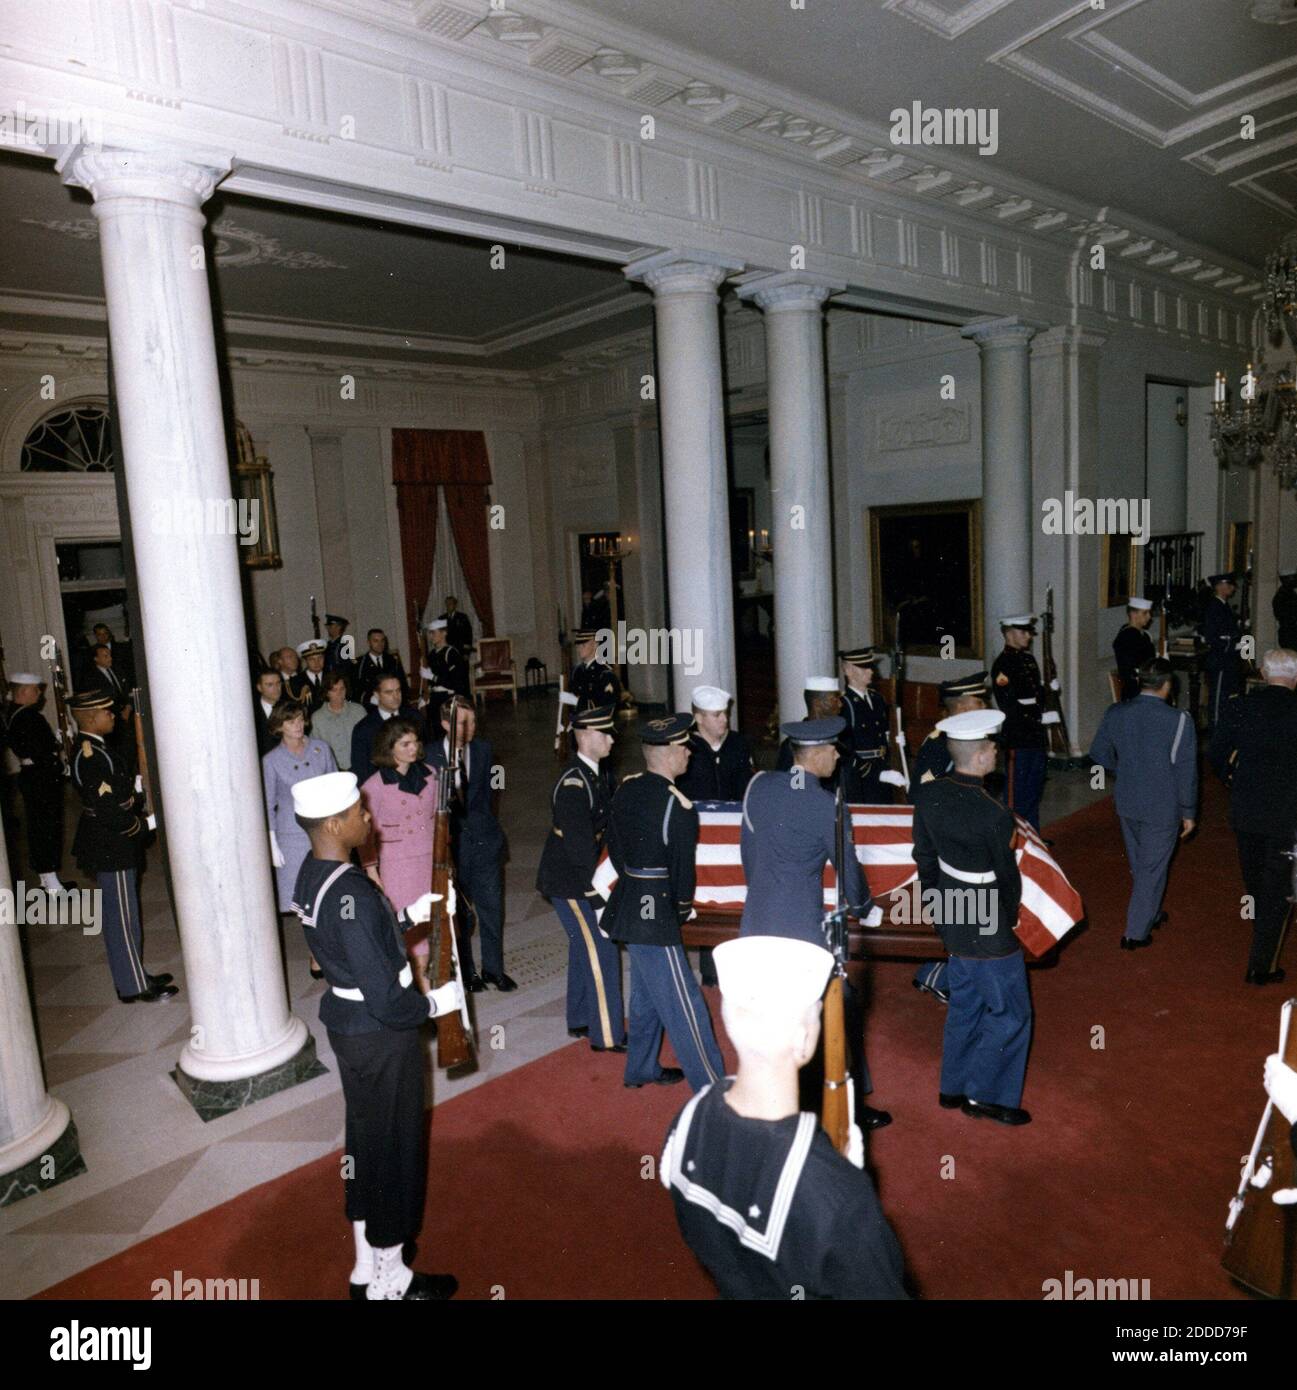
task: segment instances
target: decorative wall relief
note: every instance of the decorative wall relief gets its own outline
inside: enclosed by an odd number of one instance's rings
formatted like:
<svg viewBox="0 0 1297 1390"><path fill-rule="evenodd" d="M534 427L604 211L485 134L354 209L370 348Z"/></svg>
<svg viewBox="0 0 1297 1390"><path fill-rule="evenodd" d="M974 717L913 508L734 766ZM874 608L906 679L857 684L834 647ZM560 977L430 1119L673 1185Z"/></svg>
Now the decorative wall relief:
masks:
<svg viewBox="0 0 1297 1390"><path fill-rule="evenodd" d="M969 410L966 403L948 403L900 410L881 410L876 413L875 448L878 453L961 444L970 440Z"/></svg>

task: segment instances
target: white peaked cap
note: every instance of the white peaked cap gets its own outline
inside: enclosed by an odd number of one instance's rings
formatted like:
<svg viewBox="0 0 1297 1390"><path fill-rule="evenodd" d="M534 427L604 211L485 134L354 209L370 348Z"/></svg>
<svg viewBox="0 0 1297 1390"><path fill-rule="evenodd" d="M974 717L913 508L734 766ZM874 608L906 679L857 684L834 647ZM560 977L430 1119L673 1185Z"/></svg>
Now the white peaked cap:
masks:
<svg viewBox="0 0 1297 1390"><path fill-rule="evenodd" d="M1153 605L1150 599L1139 597L1131 597L1128 601L1128 605L1131 609L1143 611L1151 610Z"/></svg>
<svg viewBox="0 0 1297 1390"><path fill-rule="evenodd" d="M838 678L834 676L811 676L806 678L803 687L805 691L829 692L840 693L840 684Z"/></svg>
<svg viewBox="0 0 1297 1390"><path fill-rule="evenodd" d="M988 738L998 730L1005 720L1005 715L1001 710L973 710L950 716L938 722L936 728L950 739L963 740L980 740Z"/></svg>
<svg viewBox="0 0 1297 1390"><path fill-rule="evenodd" d="M302 780L291 787L295 813L305 819L322 819L340 814L361 798L355 774L348 772L334 772Z"/></svg>
<svg viewBox="0 0 1297 1390"><path fill-rule="evenodd" d="M297 645L296 650L299 656L305 655L315 652L324 653L327 649L326 643L319 639L311 639Z"/></svg>
<svg viewBox="0 0 1297 1390"><path fill-rule="evenodd" d="M718 945L713 953L720 989L725 999L738 1007L761 1013L776 1012L798 1014L823 995L834 963L832 955L824 948L803 940L783 936L753 935L733 938Z"/></svg>
<svg viewBox="0 0 1297 1390"><path fill-rule="evenodd" d="M713 712L727 710L732 697L730 693L718 687L706 685L702 685L694 688L691 694L691 703L694 708L704 711Z"/></svg>
<svg viewBox="0 0 1297 1390"><path fill-rule="evenodd" d="M1036 615L1030 613L1001 617L999 621L1000 628L1027 627L1036 622Z"/></svg>
<svg viewBox="0 0 1297 1390"><path fill-rule="evenodd" d="M9 674L7 678L9 683L13 685L32 685L37 686L45 683L45 678L36 674L29 672L18 671Z"/></svg>
<svg viewBox="0 0 1297 1390"><path fill-rule="evenodd" d="M427 631L442 630L447 628L447 620L440 617L429 622L427 625Z"/></svg>

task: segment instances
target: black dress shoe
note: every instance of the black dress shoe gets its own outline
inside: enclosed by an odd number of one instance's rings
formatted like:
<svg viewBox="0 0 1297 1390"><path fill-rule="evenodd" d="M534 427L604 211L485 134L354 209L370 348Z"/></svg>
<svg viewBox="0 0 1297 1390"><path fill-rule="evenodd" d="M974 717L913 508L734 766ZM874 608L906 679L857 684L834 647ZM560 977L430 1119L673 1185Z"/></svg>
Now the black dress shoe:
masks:
<svg viewBox="0 0 1297 1390"><path fill-rule="evenodd" d="M173 982L173 975L169 973L162 973L157 975L147 974L146 977L151 987L160 987L168 985Z"/></svg>
<svg viewBox="0 0 1297 1390"><path fill-rule="evenodd" d="M1123 936L1120 941L1120 946L1123 951L1134 951L1150 947L1153 943L1152 938L1148 937L1138 940Z"/></svg>
<svg viewBox="0 0 1297 1390"><path fill-rule="evenodd" d="M857 1113L857 1123L862 1131L873 1131L891 1124L893 1118L890 1113L867 1105L862 1105Z"/></svg>
<svg viewBox="0 0 1297 1390"><path fill-rule="evenodd" d="M582 1027L568 1029L568 1037L576 1039L588 1037L589 1028L584 1026Z"/></svg>
<svg viewBox="0 0 1297 1390"><path fill-rule="evenodd" d="M598 1053L610 1052L624 1054L627 1050L626 1044L618 1044L605 1047L599 1045L591 1044L591 1050Z"/></svg>
<svg viewBox="0 0 1297 1390"><path fill-rule="evenodd" d="M465 987L469 993L480 993L484 991L486 986L485 982L480 974L473 970L467 977L465 981Z"/></svg>
<svg viewBox="0 0 1297 1390"><path fill-rule="evenodd" d="M309 970L310 977L315 980L319 980L324 978L324 972L317 967L310 967Z"/></svg>
<svg viewBox="0 0 1297 1390"><path fill-rule="evenodd" d="M486 984L495 986L500 992L508 992L514 990L518 987L516 982L506 973L497 974L489 972L483 972L481 978Z"/></svg>
<svg viewBox="0 0 1297 1390"><path fill-rule="evenodd" d="M403 1301L445 1301L453 1297L458 1288L458 1281L454 1276L447 1274L426 1274L415 1271L410 1285L403 1296Z"/></svg>
<svg viewBox="0 0 1297 1390"><path fill-rule="evenodd" d="M962 1107L968 1098L961 1094L939 1093L939 1105L945 1109L958 1109Z"/></svg>
<svg viewBox="0 0 1297 1390"><path fill-rule="evenodd" d="M349 1284L349 1298L353 1301L367 1301L367 1292L368 1284L358 1284L353 1282Z"/></svg>
<svg viewBox="0 0 1297 1390"><path fill-rule="evenodd" d="M642 1082L638 1083L624 1082L625 1087L631 1089L638 1089L647 1084L662 1085L671 1085L676 1084L684 1080L684 1074L681 1069L672 1067L664 1067L657 1076L649 1082Z"/></svg>
<svg viewBox="0 0 1297 1390"><path fill-rule="evenodd" d="M1023 1109L998 1105L990 1103L981 1103L971 1099L966 1099L962 1107L963 1113L995 1120L1006 1125L1017 1126L1029 1123L1031 1118L1028 1112Z"/></svg>
<svg viewBox="0 0 1297 1390"><path fill-rule="evenodd" d="M1264 985L1281 982L1285 979L1286 973L1284 969L1280 968L1269 971L1248 970L1245 977L1245 983L1257 985Z"/></svg>
<svg viewBox="0 0 1297 1390"><path fill-rule="evenodd" d="M118 995L119 1001L124 1003L151 1002L168 999L178 994L178 987L170 985L152 986L142 992L129 996Z"/></svg>

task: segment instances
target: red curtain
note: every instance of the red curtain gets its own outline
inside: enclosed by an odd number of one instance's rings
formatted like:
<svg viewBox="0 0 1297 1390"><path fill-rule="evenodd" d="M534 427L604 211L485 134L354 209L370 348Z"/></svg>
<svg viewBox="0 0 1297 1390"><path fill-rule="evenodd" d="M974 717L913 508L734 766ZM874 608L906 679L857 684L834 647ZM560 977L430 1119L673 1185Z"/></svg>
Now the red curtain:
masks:
<svg viewBox="0 0 1297 1390"><path fill-rule="evenodd" d="M417 665L418 633L415 605L423 606L431 580L437 528L437 487L444 486L453 537L472 601L486 637L494 634L486 518L491 474L484 434L474 431L397 429L393 431L393 481L397 491L403 571L407 600L411 606L408 616L411 670Z"/></svg>

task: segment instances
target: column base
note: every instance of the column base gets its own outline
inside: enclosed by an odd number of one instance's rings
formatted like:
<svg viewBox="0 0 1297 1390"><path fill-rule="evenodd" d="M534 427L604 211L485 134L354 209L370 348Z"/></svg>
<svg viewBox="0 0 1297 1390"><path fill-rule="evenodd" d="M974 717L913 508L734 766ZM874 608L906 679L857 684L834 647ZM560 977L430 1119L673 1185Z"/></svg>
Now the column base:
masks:
<svg viewBox="0 0 1297 1390"><path fill-rule="evenodd" d="M81 1153L75 1123L69 1115L65 1126L56 1139L45 1147L44 1152L36 1155L16 1169L0 1175L0 1207L5 1207L89 1170Z"/></svg>
<svg viewBox="0 0 1297 1390"><path fill-rule="evenodd" d="M257 1101L327 1073L328 1069L317 1057L314 1038L308 1031L302 1047L290 1058L266 1071L251 1076L228 1080L205 1080L190 1076L178 1065L171 1075L202 1121L207 1122L246 1107Z"/></svg>

